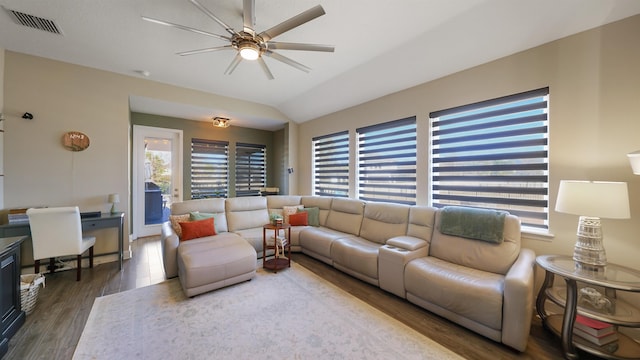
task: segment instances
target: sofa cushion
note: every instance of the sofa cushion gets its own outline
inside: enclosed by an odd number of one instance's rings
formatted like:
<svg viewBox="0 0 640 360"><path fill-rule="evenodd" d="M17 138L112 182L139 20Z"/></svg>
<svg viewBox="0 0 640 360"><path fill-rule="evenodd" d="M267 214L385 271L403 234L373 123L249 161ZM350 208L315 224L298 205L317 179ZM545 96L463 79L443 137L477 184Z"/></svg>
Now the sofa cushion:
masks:
<svg viewBox="0 0 640 360"><path fill-rule="evenodd" d="M289 215L289 224L292 226L307 226L308 224L308 213L303 211L304 212L301 212Z"/></svg>
<svg viewBox="0 0 640 360"><path fill-rule="evenodd" d="M432 236L435 218L435 216L437 209L433 207L423 206L411 206L409 213L409 221L407 231L407 235L425 240L430 243Z"/></svg>
<svg viewBox="0 0 640 360"><path fill-rule="evenodd" d="M181 240L184 241L210 236L216 235L213 218L208 218L206 219L179 223L182 230L182 235Z"/></svg>
<svg viewBox="0 0 640 360"><path fill-rule="evenodd" d="M266 198L262 197L241 197L239 198L230 198L226 199L226 215L229 231L234 232L241 230L256 228L263 228L261 227L269 222L269 214L267 208Z"/></svg>
<svg viewBox="0 0 640 360"><path fill-rule="evenodd" d="M331 256L335 264L352 271L357 274L365 275L364 279L369 282L378 279L378 253L382 244L375 243L358 237L352 237L348 238L341 238L334 241L331 247Z"/></svg>
<svg viewBox="0 0 640 360"><path fill-rule="evenodd" d="M170 215L169 218L172 227L179 238L182 238L182 229L180 225L181 222L186 222L190 221L190 214L182 214L178 215Z"/></svg>
<svg viewBox="0 0 640 360"><path fill-rule="evenodd" d="M325 226L337 231L358 236L360 231L362 220L364 213L365 202L360 200L341 198L334 198L332 202L331 209L328 214Z"/></svg>
<svg viewBox="0 0 640 360"><path fill-rule="evenodd" d="M320 196L303 196L299 202L306 208L311 208L315 207L319 208L319 226L325 226L327 217L330 210L333 199L332 197Z"/></svg>
<svg viewBox="0 0 640 360"><path fill-rule="evenodd" d="M298 212L307 212L308 214L308 225L312 226L316 226L316 227L320 225L319 221L319 217L320 209L317 207L310 207L312 208L307 208L299 209Z"/></svg>
<svg viewBox="0 0 640 360"><path fill-rule="evenodd" d="M325 258L331 258L331 247L334 240L346 237L356 237L351 235L325 227L306 227L299 234L299 241L304 253L310 253L319 255Z"/></svg>
<svg viewBox="0 0 640 360"><path fill-rule="evenodd" d="M432 257L422 257L408 263L405 268L405 285L407 292L412 294L430 303L437 305L461 316L469 319L496 330L502 329L502 319L504 276L448 262Z"/></svg>
<svg viewBox="0 0 640 360"><path fill-rule="evenodd" d="M371 202L366 204L364 211L364 215L360 232L360 237L383 245L390 238L398 236L406 235L410 207L406 205L383 203L375 203Z"/></svg>
<svg viewBox="0 0 640 360"><path fill-rule="evenodd" d="M520 222L518 218L512 215L508 215L505 219L504 239L502 243L498 244L481 241L473 240L457 236L448 235L441 233L439 228L441 211L437 211L435 218L435 227L430 245L429 255L452 263L502 275L506 273L519 255L521 243Z"/></svg>
<svg viewBox="0 0 640 360"><path fill-rule="evenodd" d="M267 201L267 207L270 211L279 209L280 211L285 206L301 205L301 196L291 195L270 195L266 197Z"/></svg>
<svg viewBox="0 0 640 360"><path fill-rule="evenodd" d="M298 210L303 208L303 205L294 205L292 206L284 206L283 209L282 216L283 214L284 223L290 223L289 216L298 212Z"/></svg>
<svg viewBox="0 0 640 360"><path fill-rule="evenodd" d="M217 233L227 232L228 230L227 222L225 214L225 198L210 198L206 199L197 199L171 203L171 214L175 215L184 214L189 214L192 212L212 213L222 215L215 221L215 225Z"/></svg>
<svg viewBox="0 0 640 360"><path fill-rule="evenodd" d="M219 228L219 227L218 223L222 223L221 218L226 216L225 215L224 213L211 213L199 212L195 211L197 212L190 212L190 220L193 221L201 220L211 218L215 219L214 220L214 225L216 233L224 232Z"/></svg>

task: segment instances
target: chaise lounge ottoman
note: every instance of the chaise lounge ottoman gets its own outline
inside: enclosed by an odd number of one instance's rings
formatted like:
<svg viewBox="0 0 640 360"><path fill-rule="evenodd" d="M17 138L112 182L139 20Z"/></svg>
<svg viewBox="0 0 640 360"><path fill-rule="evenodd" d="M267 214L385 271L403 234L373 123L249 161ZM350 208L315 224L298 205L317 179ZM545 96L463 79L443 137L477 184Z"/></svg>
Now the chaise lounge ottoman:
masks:
<svg viewBox="0 0 640 360"><path fill-rule="evenodd" d="M240 236L233 233L223 233L215 236L215 239L207 238L189 240L181 243L177 251L177 256L179 279L185 294L190 297L226 286L249 280L255 276L257 264L256 259L257 255L255 249Z"/></svg>

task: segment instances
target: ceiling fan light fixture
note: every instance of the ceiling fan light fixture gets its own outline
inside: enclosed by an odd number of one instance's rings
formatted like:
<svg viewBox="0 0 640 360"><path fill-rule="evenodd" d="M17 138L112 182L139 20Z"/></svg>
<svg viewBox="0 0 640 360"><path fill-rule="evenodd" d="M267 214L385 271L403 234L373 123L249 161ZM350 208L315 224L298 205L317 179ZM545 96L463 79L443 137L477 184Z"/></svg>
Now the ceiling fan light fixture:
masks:
<svg viewBox="0 0 640 360"><path fill-rule="evenodd" d="M238 44L238 49L241 57L246 60L255 60L259 58L260 54L260 49L259 45L253 42L249 41L245 41Z"/></svg>
<svg viewBox="0 0 640 360"><path fill-rule="evenodd" d="M213 120L213 126L222 128L226 128L230 126L230 119L228 118L218 117L214 117Z"/></svg>

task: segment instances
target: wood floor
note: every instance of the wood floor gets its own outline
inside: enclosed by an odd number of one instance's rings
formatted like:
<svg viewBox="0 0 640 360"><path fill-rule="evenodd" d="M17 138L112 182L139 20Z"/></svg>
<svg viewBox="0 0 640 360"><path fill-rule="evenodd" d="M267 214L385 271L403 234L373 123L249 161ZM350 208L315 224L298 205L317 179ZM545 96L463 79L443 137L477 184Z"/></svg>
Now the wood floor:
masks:
<svg viewBox="0 0 640 360"><path fill-rule="evenodd" d="M160 250L159 237L148 237L132 242L133 258L125 261L123 271L118 271L116 263L101 264L91 269L83 269L82 281L75 282L75 271L64 271L46 276L46 288L41 289L35 311L28 316L26 322L10 342L9 351L3 359L71 359L95 298L101 296L158 283L164 280ZM520 353L487 339L426 311L398 297L349 276L321 262L302 254L293 254L292 259L330 282L409 326L467 359L562 359L559 341L541 326L540 321L534 317L531 335L526 352ZM583 354L582 359L594 359Z"/></svg>

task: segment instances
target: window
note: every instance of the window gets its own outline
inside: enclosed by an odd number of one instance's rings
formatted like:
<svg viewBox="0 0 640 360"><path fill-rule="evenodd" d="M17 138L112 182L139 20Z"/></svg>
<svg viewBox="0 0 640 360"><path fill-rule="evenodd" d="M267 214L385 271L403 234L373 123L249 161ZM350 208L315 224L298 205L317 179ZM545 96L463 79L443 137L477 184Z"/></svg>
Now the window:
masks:
<svg viewBox="0 0 640 360"><path fill-rule="evenodd" d="M228 142L224 141L219 141L199 139L193 138L191 144L191 198L227 197L228 171Z"/></svg>
<svg viewBox="0 0 640 360"><path fill-rule="evenodd" d="M265 159L266 147L263 145L257 145L241 143L236 143L236 162L235 166L236 182L235 186L236 196L260 196L260 188L266 187L266 163Z"/></svg>
<svg viewBox="0 0 640 360"><path fill-rule="evenodd" d="M326 135L313 138L314 164L314 194L320 196L349 197L349 134L347 130L342 132Z"/></svg>
<svg viewBox="0 0 640 360"><path fill-rule="evenodd" d="M432 134L432 206L459 205L506 210L520 218L524 227L548 229L548 88L536 90L436 112L430 114Z"/></svg>
<svg viewBox="0 0 640 360"><path fill-rule="evenodd" d="M358 195L359 199L371 201L379 201L416 205L416 118L412 117L357 129L358 143Z"/></svg>

